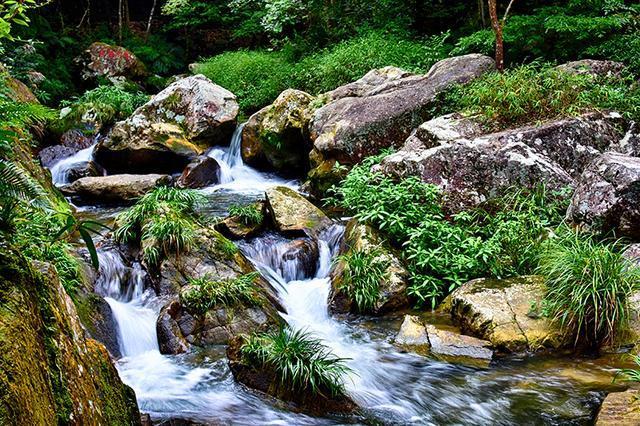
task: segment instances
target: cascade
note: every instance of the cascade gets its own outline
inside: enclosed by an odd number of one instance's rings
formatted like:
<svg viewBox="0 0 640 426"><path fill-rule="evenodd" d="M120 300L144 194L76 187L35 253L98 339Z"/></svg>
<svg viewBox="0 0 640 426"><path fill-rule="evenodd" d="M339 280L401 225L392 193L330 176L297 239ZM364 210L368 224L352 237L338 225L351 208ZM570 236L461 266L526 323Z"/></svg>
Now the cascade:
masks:
<svg viewBox="0 0 640 426"><path fill-rule="evenodd" d="M89 147L79 151L73 155L57 162L50 169L54 185L59 186L69 183L69 171L79 164L86 163L92 159L93 151L96 144L94 143Z"/></svg>

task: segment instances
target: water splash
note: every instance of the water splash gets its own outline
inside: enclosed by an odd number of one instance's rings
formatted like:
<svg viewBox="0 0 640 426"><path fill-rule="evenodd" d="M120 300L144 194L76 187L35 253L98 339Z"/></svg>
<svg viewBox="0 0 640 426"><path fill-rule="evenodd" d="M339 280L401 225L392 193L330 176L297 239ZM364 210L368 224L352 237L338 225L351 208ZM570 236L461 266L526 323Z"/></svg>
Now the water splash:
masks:
<svg viewBox="0 0 640 426"><path fill-rule="evenodd" d="M89 147L79 151L73 155L57 162L51 168L52 181L55 186L60 186L69 183L69 176L72 169L80 164L86 163L92 160L94 148L96 144L94 144Z"/></svg>

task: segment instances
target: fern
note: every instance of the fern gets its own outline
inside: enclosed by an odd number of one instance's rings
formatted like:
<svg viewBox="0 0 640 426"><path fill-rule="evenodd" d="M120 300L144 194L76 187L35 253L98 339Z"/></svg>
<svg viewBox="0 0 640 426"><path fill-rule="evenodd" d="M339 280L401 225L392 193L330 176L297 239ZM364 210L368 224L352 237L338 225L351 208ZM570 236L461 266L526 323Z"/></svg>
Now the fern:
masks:
<svg viewBox="0 0 640 426"><path fill-rule="evenodd" d="M31 178L26 171L21 168L11 161L0 159L0 228L5 229L11 229L13 221L16 215L16 209L20 203L29 204L33 207L41 209L49 207L49 203L45 193L38 183Z"/></svg>

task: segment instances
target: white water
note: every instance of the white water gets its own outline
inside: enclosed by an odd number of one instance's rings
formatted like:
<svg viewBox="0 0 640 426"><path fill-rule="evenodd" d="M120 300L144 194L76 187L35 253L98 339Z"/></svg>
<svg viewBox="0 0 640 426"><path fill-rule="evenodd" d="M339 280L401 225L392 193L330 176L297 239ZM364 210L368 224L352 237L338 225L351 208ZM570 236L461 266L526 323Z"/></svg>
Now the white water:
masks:
<svg viewBox="0 0 640 426"><path fill-rule="evenodd" d="M94 143L93 145L85 149L79 151L73 155L57 162L51 168L52 181L55 186L60 186L69 183L69 171L75 166L79 164L86 163L92 159L93 152L95 145Z"/></svg>
<svg viewBox="0 0 640 426"><path fill-rule="evenodd" d="M282 179L275 175L263 173L245 164L242 158L241 150L242 130L245 124L241 124L236 129L233 134L230 146L225 148L221 147L212 148L207 154L210 157L214 158L218 163L220 167L219 174L219 183L204 190L207 192L212 192L218 190L226 190L241 193L261 193L270 187L281 185L290 187L296 189L297 185L296 181Z"/></svg>

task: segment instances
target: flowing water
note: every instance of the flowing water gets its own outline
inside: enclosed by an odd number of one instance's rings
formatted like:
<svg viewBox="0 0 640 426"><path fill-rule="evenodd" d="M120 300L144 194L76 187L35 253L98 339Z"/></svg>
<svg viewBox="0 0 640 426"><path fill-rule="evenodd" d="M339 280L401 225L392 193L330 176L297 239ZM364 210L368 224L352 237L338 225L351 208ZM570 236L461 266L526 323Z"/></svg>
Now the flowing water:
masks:
<svg viewBox="0 0 640 426"><path fill-rule="evenodd" d="M277 291L286 312L281 314L292 327L304 329L321 339L339 356L347 359L352 372L346 379L347 391L364 410L364 418L312 417L288 411L271 399L262 397L234 382L226 361L224 347L195 350L188 354L170 356L160 355L155 329L158 312L165 301L145 287L146 275L138 263L128 264L116 251L105 249L100 252L100 272L95 289L110 304L116 321L122 358L116 363L123 380L135 390L142 411L150 413L153 419L183 418L208 424L256 425L261 424L294 425L314 425L355 423L378 424L489 424L493 425L590 424L614 371L607 360L572 359L515 359L499 362L484 368L452 364L399 351L389 342L398 329L400 317L373 319L336 318L329 314L327 301L330 289L329 272L343 233L343 225L336 223L318 236L319 254L315 273L304 272L300 260L284 258L286 238L270 234L239 244L240 248ZM220 184L205 190L212 202L225 205L248 196L255 198L267 187L277 184L296 185L270 175L264 175L244 165L239 154L238 131L230 148L212 150L209 154L221 163Z"/></svg>

